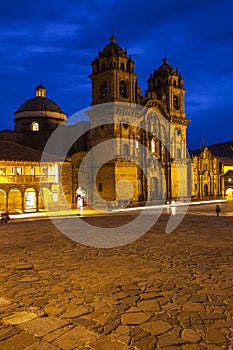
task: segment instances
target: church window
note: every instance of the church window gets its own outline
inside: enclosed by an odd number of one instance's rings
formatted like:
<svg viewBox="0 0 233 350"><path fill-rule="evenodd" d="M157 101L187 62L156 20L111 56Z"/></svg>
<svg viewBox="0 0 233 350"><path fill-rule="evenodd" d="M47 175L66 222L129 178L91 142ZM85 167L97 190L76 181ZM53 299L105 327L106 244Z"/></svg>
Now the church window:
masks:
<svg viewBox="0 0 233 350"><path fill-rule="evenodd" d="M155 148L156 144L154 140L155 139L152 139L151 142L151 152L154 153L155 153L156 147Z"/></svg>
<svg viewBox="0 0 233 350"><path fill-rule="evenodd" d="M102 71L105 71L106 69L105 63L103 63L102 66Z"/></svg>
<svg viewBox="0 0 233 350"><path fill-rule="evenodd" d="M179 110L179 99L177 95L174 95L173 100L173 105L174 109Z"/></svg>
<svg viewBox="0 0 233 350"><path fill-rule="evenodd" d="M102 84L100 89L101 97L103 97L103 98L107 96L107 90L108 92L107 83L105 82L106 83Z"/></svg>
<svg viewBox="0 0 233 350"><path fill-rule="evenodd" d="M127 144L124 144L123 147L123 155L125 156L129 156L129 148Z"/></svg>
<svg viewBox="0 0 233 350"><path fill-rule="evenodd" d="M180 159L181 157L181 151L178 147L177 152L177 158Z"/></svg>
<svg viewBox="0 0 233 350"><path fill-rule="evenodd" d="M139 143L136 139L136 149L138 149L139 145Z"/></svg>
<svg viewBox="0 0 233 350"><path fill-rule="evenodd" d="M121 63L121 70L125 70L125 66L124 63Z"/></svg>
<svg viewBox="0 0 233 350"><path fill-rule="evenodd" d="M103 187L102 183L99 183L98 186L98 190L99 192L103 192Z"/></svg>
<svg viewBox="0 0 233 350"><path fill-rule="evenodd" d="M120 84L119 88L120 96L124 98L125 98L129 97L127 95L127 84L126 82L122 80L121 82L120 80Z"/></svg>
<svg viewBox="0 0 233 350"><path fill-rule="evenodd" d="M32 122L31 126L31 130L34 131L39 131L39 123L37 122Z"/></svg>

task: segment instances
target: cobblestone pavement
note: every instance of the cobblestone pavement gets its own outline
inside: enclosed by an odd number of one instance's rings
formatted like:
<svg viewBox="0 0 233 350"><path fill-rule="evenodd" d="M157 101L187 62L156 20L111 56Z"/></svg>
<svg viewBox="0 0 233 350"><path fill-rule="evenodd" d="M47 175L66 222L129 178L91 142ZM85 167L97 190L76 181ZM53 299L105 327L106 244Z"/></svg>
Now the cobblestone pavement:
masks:
<svg viewBox="0 0 233 350"><path fill-rule="evenodd" d="M196 208L192 207L179 226L171 234L165 234L164 229L168 219L168 214L164 213L154 227L138 240L124 246L108 249L99 249L80 245L70 240L58 231L49 220L23 221L12 220L9 224L0 225L0 350L53 350L57 349L102 350L152 350L156 349L171 350L198 350L206 349L210 350L233 349L233 282L233 202L224 205L220 218L214 215L214 205ZM122 224L133 216L120 214L115 216L111 215L83 218L94 225L113 226L120 222Z"/></svg>

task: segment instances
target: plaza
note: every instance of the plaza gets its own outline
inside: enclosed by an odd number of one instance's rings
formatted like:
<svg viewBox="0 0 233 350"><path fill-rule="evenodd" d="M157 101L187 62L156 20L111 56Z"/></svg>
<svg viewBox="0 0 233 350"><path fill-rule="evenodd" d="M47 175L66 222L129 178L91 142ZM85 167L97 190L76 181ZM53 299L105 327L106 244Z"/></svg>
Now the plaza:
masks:
<svg viewBox="0 0 233 350"><path fill-rule="evenodd" d="M233 326L232 249L233 201L221 203L222 212L218 218L215 213L215 203L189 207L186 215L178 227L169 234L164 231L170 214L165 210L153 227L145 234L138 239L122 246L105 249L82 245L67 238L46 217L36 218L12 219L9 224L0 225L1 258L0 267L0 312L1 316L0 331L0 350L59 350L149 350L160 349L167 350L180 349L184 350L205 349L211 350L232 349L233 338L232 333ZM122 212L100 215L84 215L83 220L97 227L111 227L120 226L135 218L136 212ZM153 214L148 210L148 216Z"/></svg>

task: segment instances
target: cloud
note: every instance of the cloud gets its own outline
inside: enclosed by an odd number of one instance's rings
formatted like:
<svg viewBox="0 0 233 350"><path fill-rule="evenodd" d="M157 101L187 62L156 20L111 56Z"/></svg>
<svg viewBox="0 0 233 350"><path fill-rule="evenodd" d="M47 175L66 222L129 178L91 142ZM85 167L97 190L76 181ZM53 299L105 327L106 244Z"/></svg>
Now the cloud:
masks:
<svg viewBox="0 0 233 350"><path fill-rule="evenodd" d="M11 2L0 1L0 62L2 102L0 109L1 117L1 125L12 125L11 115L24 100L33 96L35 85L42 81L47 87L49 96L69 114L75 112L77 108L87 107L90 103L91 83L88 77L91 71L91 63L99 48L103 49L108 42L113 26L117 41L123 48L127 47L135 62L135 67L142 90L146 89L146 81L150 73L161 64L166 49L169 63L178 68L185 80L187 117L194 121L187 127L190 139L197 140L202 123L206 129L205 134L217 136L211 125L216 127L220 110L224 115L223 119L226 126L233 112L231 104L232 79L233 29L232 16L233 4L231 0L224 0L220 3L216 0L189 1L185 0L172 0L156 1L146 0L142 3L136 0L115 0L111 1L103 0L57 0L35 2L26 0L14 0L14 7ZM220 132L225 125L221 125Z"/></svg>

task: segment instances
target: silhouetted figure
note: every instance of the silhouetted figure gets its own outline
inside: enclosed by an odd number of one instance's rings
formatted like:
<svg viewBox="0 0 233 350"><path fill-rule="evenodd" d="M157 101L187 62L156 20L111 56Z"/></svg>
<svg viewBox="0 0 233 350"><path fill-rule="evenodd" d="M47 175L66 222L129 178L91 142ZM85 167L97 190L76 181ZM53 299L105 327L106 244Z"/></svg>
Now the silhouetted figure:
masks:
<svg viewBox="0 0 233 350"><path fill-rule="evenodd" d="M9 213L2 213L0 216L1 220L0 218L1 223L7 223L10 219L9 215L7 214Z"/></svg>
<svg viewBox="0 0 233 350"><path fill-rule="evenodd" d="M216 213L218 217L219 215L219 214L221 210L222 209L218 206L220 205L216 205Z"/></svg>

